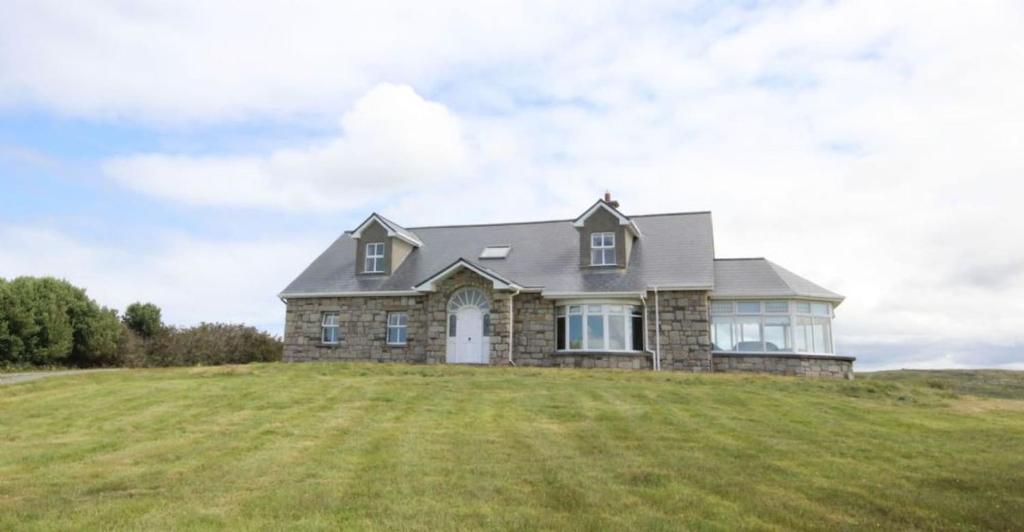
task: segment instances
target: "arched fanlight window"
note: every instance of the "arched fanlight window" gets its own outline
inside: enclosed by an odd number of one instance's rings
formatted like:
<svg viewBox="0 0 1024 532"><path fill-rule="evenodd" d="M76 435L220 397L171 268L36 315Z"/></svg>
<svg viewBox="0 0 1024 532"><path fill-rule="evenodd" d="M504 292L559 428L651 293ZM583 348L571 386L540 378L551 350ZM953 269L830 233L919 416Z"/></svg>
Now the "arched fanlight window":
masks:
<svg viewBox="0 0 1024 532"><path fill-rule="evenodd" d="M488 313L490 309L487 299L482 290L475 288L463 288L456 292L449 301L448 306L448 312L456 312L461 308L467 306L473 306L477 307L484 313Z"/></svg>
<svg viewBox="0 0 1024 532"><path fill-rule="evenodd" d="M483 336L490 336L491 332L490 315L489 313L490 309L489 303L483 291L477 288L468 287L459 290L450 299L448 305L448 335L453 338L456 334L457 323L456 314L459 309L469 306L478 308L481 312L482 316Z"/></svg>

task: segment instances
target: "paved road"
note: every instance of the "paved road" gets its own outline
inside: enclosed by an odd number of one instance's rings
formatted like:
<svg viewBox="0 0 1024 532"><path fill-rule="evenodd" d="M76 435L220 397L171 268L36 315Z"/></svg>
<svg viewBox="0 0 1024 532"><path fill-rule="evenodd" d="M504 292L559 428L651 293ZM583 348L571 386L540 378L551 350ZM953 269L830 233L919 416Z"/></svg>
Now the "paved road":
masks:
<svg viewBox="0 0 1024 532"><path fill-rule="evenodd" d="M11 373L0 373L0 385L13 384L31 381L49 377L71 375L96 372L118 371L117 367L107 369L94 369L72 370L43 371L33 372Z"/></svg>

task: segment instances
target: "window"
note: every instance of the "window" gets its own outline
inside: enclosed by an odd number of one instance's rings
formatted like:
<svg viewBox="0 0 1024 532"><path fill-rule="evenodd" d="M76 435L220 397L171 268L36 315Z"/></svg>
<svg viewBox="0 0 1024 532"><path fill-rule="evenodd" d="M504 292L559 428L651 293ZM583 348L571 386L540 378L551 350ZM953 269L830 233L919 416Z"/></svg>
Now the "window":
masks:
<svg viewBox="0 0 1024 532"><path fill-rule="evenodd" d="M387 331L387 343L390 345L405 345L407 340L407 314L403 312L393 312L388 314Z"/></svg>
<svg viewBox="0 0 1024 532"><path fill-rule="evenodd" d="M632 347L634 351L643 351L645 348L645 334L643 320L642 308L634 306L631 312L631 326L628 334L632 335Z"/></svg>
<svg viewBox="0 0 1024 532"><path fill-rule="evenodd" d="M322 331L321 342L325 344L337 344L341 339L339 321L339 314L336 312L328 312L322 314Z"/></svg>
<svg viewBox="0 0 1024 532"><path fill-rule="evenodd" d="M457 314L449 314L448 321L449 326L448 335L450 337L457 337Z"/></svg>
<svg viewBox="0 0 1024 532"><path fill-rule="evenodd" d="M737 304L737 314L759 314L761 311L761 305L759 301L738 301Z"/></svg>
<svg viewBox="0 0 1024 532"><path fill-rule="evenodd" d="M773 300L769 301L711 301L711 339L715 351L771 352L790 352L832 354L834 350L831 327L832 309L830 302L818 302Z"/></svg>
<svg viewBox="0 0 1024 532"><path fill-rule="evenodd" d="M364 269L365 273L384 273L384 265L385 245L381 242L367 243L365 248Z"/></svg>
<svg viewBox="0 0 1024 532"><path fill-rule="evenodd" d="M507 257L512 247L505 245L507 246L489 246L485 247L479 256L480 259L503 259Z"/></svg>
<svg viewBox="0 0 1024 532"><path fill-rule="evenodd" d="M642 308L632 305L610 304L560 305L556 310L556 338L558 350L619 351L644 350Z"/></svg>
<svg viewBox="0 0 1024 532"><path fill-rule="evenodd" d="M615 234L611 232L604 232L600 233L591 233L591 265L597 266L612 265L616 265L615 240Z"/></svg>

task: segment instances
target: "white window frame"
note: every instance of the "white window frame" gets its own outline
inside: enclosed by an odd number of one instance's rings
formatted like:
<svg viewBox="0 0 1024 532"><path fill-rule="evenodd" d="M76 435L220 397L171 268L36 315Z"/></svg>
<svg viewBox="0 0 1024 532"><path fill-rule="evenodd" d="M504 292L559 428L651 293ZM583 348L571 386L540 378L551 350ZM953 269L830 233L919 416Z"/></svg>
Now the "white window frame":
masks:
<svg viewBox="0 0 1024 532"><path fill-rule="evenodd" d="M558 318L565 319L565 348L556 345L556 352L586 352L633 353L634 338L633 319L636 314L642 315L641 307L631 302L623 303L602 303L574 302L569 304L564 304L556 306L556 328ZM588 317L602 315L602 334L603 347L593 347L589 345ZM623 349L610 349L610 329L609 324L612 319L622 319L624 335ZM571 348L570 316L581 316L582 341L580 348ZM591 308L600 307L600 313L592 313ZM619 312L612 312L610 307L621 307ZM578 308L578 313L571 312L571 310Z"/></svg>
<svg viewBox="0 0 1024 532"><path fill-rule="evenodd" d="M590 235L591 266L617 266L615 234L614 232L595 232ZM601 261L600 263L594 261L594 251L600 251ZM607 250L611 250L611 262L606 261ZM600 237L600 245L595 244L595 237ZM605 243L605 237L610 237L610 244Z"/></svg>
<svg viewBox="0 0 1024 532"><path fill-rule="evenodd" d="M387 315L387 322L386 339L387 345L394 346L403 346L408 344L408 314L405 312L389 312ZM400 340L392 341L392 330L396 331L396 337L405 337Z"/></svg>
<svg viewBox="0 0 1024 532"><path fill-rule="evenodd" d="M339 312L322 312L321 329L321 344L328 345L338 345L343 338L340 325ZM325 336L328 329L333 329L335 330L333 342L325 340ZM328 320L333 316L333 320Z"/></svg>
<svg viewBox="0 0 1024 532"><path fill-rule="evenodd" d="M733 345L726 350L716 345L721 352L740 353L763 353L778 354L782 353L805 354L834 356L836 354L833 324L834 315L832 303L826 301L773 299L769 300L738 300L712 300L710 306L712 342L716 340L715 324L729 324ZM739 351L730 349L738 343L742 335L739 329L741 321L749 321L756 317L759 321L762 349L758 351ZM766 322L771 318L787 317L789 321L785 338L789 347L783 346L777 351L768 351L765 330ZM810 347L806 350L797 350L797 338L798 319L809 319L812 331L806 341ZM826 332L825 345L817 346L813 337L813 327L820 324L825 326ZM739 310L743 303L758 303L759 312L754 313L751 309ZM781 303L786 303L786 312L781 311Z"/></svg>
<svg viewBox="0 0 1024 532"><path fill-rule="evenodd" d="M385 242L370 242L365 245L364 262L364 273L385 273Z"/></svg>

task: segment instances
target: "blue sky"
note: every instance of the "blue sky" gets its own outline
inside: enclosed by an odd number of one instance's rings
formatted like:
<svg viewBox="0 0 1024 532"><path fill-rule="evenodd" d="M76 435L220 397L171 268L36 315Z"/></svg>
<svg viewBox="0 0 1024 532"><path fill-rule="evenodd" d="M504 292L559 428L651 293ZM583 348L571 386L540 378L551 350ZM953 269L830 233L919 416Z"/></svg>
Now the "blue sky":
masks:
<svg viewBox="0 0 1024 532"><path fill-rule="evenodd" d="M21 2L9 2L0 21L0 276L59 275L85 287L101 303L121 309L134 300L155 301L173 324L240 320L279 334L284 308L274 295L331 241L375 209L406 225L572 218L607 188L633 213L712 209L719 257L764 256L849 297L836 313L839 349L861 357L859 367L1024 367L1024 216L1018 206L1024 169L1024 8L1017 2L988 2L966 9L959 2L536 2L350 4L310 1L299 7L270 2Z"/></svg>

